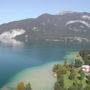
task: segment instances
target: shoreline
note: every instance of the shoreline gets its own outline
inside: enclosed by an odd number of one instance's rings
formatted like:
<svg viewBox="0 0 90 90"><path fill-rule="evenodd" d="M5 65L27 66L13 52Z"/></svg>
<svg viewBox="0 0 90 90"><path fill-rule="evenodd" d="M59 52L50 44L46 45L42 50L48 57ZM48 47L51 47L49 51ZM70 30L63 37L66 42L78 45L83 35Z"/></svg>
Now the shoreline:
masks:
<svg viewBox="0 0 90 90"><path fill-rule="evenodd" d="M45 89L50 90L53 88L53 84L55 83L56 79L53 74L52 69L54 65L59 63L62 64L63 64L64 60L60 60L62 61L53 62L39 66L34 67L25 69L18 73L13 77L5 84L1 90L4 90L4 88L9 87L16 88L17 84L22 81L23 82L26 84L29 82L30 82L33 90L41 90L43 87L43 90L47 90ZM75 52L70 51L72 52L67 52L67 53L64 58L65 59L69 59L67 61L70 63L73 57L75 59L76 56L78 52L73 51ZM11 89L6 89L9 90ZM48 84L49 83L51 84Z"/></svg>
<svg viewBox="0 0 90 90"><path fill-rule="evenodd" d="M41 88L45 88L45 90L46 90L47 87L47 90L51 90L49 89L53 88L53 84L55 83L56 79L54 76L52 71L53 65L58 63L60 62L53 62L51 63L50 63L36 67L29 68L25 69L18 73L5 84L1 90L4 90L4 87L6 90L7 87L16 88L16 87L19 81L20 83L21 81L24 82L25 86L28 82L30 82L33 89L34 90L40 90ZM49 83L51 84L48 84Z"/></svg>

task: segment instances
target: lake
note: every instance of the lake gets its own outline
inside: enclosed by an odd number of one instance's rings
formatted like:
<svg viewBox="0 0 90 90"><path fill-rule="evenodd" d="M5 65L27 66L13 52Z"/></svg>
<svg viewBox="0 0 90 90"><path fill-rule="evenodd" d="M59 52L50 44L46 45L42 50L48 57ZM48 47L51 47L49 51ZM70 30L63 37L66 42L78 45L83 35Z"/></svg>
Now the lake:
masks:
<svg viewBox="0 0 90 90"><path fill-rule="evenodd" d="M26 74L30 71L34 71L33 75L32 72L29 73L31 76L36 74L37 70L38 70L39 73L41 68L43 68L44 71L49 71L46 68L46 67L51 65L51 66L58 62L64 62L62 61L67 60L68 62L72 62L70 61L74 59L73 58L69 58L68 55L72 54L73 55L75 53L79 52L79 50L84 49L90 49L90 43L88 42L72 42L74 43L66 42L68 43L62 42L46 41L31 41L28 43L26 43L22 46L15 46L4 44L0 44L0 88L1 88L6 85L8 86L8 83L14 83L14 79L15 80L17 79L18 82L17 76L18 74L18 76L24 74L22 73L26 73ZM20 76L21 79L24 79L24 76ZM45 75L47 76L46 78L50 76ZM43 75L43 73L40 74ZM42 78L44 78L43 76ZM13 82L11 82L12 80ZM38 88L37 90L39 90ZM31 78L32 80L32 77Z"/></svg>

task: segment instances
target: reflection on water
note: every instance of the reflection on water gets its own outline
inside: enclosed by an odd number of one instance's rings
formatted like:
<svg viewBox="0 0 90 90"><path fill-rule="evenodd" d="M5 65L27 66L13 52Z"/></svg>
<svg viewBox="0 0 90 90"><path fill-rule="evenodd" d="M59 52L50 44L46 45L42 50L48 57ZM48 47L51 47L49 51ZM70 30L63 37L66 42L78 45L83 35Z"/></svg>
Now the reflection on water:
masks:
<svg viewBox="0 0 90 90"><path fill-rule="evenodd" d="M22 47L24 46L24 43L20 41L18 41L14 39L4 39L0 40L1 43L6 46L12 46L13 48Z"/></svg>
<svg viewBox="0 0 90 90"><path fill-rule="evenodd" d="M65 59L65 55L67 55L67 52L74 52L78 51L82 49L90 49L90 43L82 42L84 43L78 43L74 42L74 43L54 42L50 41L52 42L45 41L47 42L41 41L31 41L27 43L24 43L24 46L21 48L22 45L20 45L20 48L16 47L13 50L13 46L4 44L1 45L0 43L0 87L2 87L6 83L17 73L27 68L31 68L43 65L49 63L56 62L60 61L60 62L67 59L66 57Z"/></svg>
<svg viewBox="0 0 90 90"><path fill-rule="evenodd" d="M24 43L15 39L16 36L19 36L24 34L25 32L25 30L23 29L11 29L13 30L6 31L0 34L0 43L7 44L5 45L10 45L14 47L20 46L18 47L23 46Z"/></svg>
<svg viewBox="0 0 90 90"><path fill-rule="evenodd" d="M56 78L55 78L53 73L52 70L54 65L58 63L60 63L60 64L64 62L64 60L61 60L61 61L49 63L49 65L47 62L47 64L34 67L25 69L18 73L7 82L4 86L2 90L8 88L8 87L11 88L16 88L18 82L22 82L21 81L25 83L26 85L29 81L30 82L33 89L34 90L52 90L53 87L56 80ZM67 52L65 56L64 56L66 61L66 58L70 64L71 59L72 60L74 60L79 57L77 57L78 52L73 52L75 51L71 52Z"/></svg>

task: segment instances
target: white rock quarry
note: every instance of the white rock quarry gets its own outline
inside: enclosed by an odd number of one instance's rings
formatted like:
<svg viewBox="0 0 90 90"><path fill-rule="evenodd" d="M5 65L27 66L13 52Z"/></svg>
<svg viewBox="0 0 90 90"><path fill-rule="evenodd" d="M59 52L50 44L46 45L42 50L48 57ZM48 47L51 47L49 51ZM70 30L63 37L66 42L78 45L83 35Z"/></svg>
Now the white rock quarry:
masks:
<svg viewBox="0 0 90 90"><path fill-rule="evenodd" d="M82 19L86 19L90 20L90 16L86 15L84 15L83 14Z"/></svg>
<svg viewBox="0 0 90 90"><path fill-rule="evenodd" d="M33 26L32 31L39 31L38 27L34 27Z"/></svg>
<svg viewBox="0 0 90 90"><path fill-rule="evenodd" d="M78 22L83 24L88 27L90 27L90 24L88 22L81 20L70 20L72 21L68 21L65 25L73 24L74 23L78 23Z"/></svg>
<svg viewBox="0 0 90 90"><path fill-rule="evenodd" d="M15 46L18 45L22 45L24 43L20 41L17 41L15 38L15 37L21 35L25 33L25 30L23 29L12 29L12 30L4 32L1 34L0 35L0 42L6 44L11 44Z"/></svg>
<svg viewBox="0 0 90 90"><path fill-rule="evenodd" d="M15 29L8 31L4 32L0 35L0 39L12 39L16 37L17 36L21 35L25 33L25 30L21 29Z"/></svg>

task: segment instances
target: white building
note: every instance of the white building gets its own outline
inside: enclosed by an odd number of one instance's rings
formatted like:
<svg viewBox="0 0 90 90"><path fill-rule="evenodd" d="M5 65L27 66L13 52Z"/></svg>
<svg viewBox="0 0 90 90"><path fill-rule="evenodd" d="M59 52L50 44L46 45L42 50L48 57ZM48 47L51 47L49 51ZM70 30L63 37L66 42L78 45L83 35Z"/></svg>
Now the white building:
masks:
<svg viewBox="0 0 90 90"><path fill-rule="evenodd" d="M90 66L88 65L82 65L82 70L85 72L90 72Z"/></svg>

